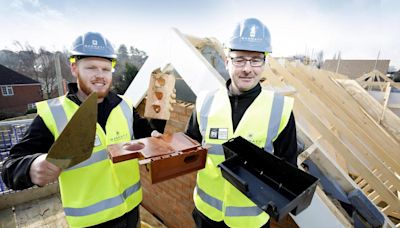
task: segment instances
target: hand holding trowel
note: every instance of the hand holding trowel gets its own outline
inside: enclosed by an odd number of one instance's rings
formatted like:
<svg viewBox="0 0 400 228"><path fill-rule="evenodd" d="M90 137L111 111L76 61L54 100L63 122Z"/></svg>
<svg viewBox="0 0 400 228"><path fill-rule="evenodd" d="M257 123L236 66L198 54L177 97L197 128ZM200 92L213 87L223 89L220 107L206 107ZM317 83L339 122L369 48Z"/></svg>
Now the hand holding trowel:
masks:
<svg viewBox="0 0 400 228"><path fill-rule="evenodd" d="M48 152L46 159L48 161L62 169L66 169L75 165L87 159L91 156L95 138L97 118L97 93L92 93L80 106L71 119L67 124L57 139L53 144Z"/></svg>

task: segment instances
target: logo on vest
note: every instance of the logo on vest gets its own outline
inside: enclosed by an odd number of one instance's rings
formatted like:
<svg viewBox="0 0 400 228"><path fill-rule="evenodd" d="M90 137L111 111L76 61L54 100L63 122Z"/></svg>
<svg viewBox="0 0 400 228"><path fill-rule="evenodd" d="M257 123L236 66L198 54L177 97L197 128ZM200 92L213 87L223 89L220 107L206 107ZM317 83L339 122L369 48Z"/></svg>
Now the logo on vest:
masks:
<svg viewBox="0 0 400 228"><path fill-rule="evenodd" d="M119 130L118 132L117 130L115 133L115 136L111 137L110 140L111 142L115 142L120 140L123 139L129 135L127 134L120 134Z"/></svg>
<svg viewBox="0 0 400 228"><path fill-rule="evenodd" d="M262 140L255 136L257 135L253 132L251 132L247 134L247 137L245 137L246 140L256 145L258 145L262 143Z"/></svg>
<svg viewBox="0 0 400 228"><path fill-rule="evenodd" d="M209 137L210 139L214 139L227 140L228 138L228 129L226 128L211 128L210 131Z"/></svg>

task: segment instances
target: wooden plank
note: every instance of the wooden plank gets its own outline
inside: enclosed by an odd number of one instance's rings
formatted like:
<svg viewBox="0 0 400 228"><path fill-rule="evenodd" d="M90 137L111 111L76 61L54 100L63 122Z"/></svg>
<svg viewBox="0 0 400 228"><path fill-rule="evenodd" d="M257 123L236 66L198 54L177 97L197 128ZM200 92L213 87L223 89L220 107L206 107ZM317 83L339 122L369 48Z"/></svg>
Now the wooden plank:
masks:
<svg viewBox="0 0 400 228"><path fill-rule="evenodd" d="M400 220L400 213L398 212L393 212L389 214L391 216L399 220Z"/></svg>
<svg viewBox="0 0 400 228"><path fill-rule="evenodd" d="M300 165L312 155L312 153L314 153L318 148L316 144L313 144L309 147L298 156L297 163L300 168Z"/></svg>
<svg viewBox="0 0 400 228"><path fill-rule="evenodd" d="M381 90L383 91L383 88L386 87L386 83L389 82L391 86L397 89L400 89L400 83L396 82L395 82L384 74L377 70L374 70L356 79L355 80L363 86L361 87L374 87L378 86L382 88Z"/></svg>
<svg viewBox="0 0 400 228"><path fill-rule="evenodd" d="M392 154L396 153L396 155L399 151L395 149L399 147L399 145L396 141L394 145L388 146L392 142L384 139L381 140L365 140L372 135L377 133L379 129L370 129L374 132L368 132L362 133L365 126L357 128L357 125L352 124L349 118L350 118L351 114L347 117L342 115L344 113L333 108L334 104L329 103L328 107L333 111L337 111L334 116L340 116L339 120L345 120L347 127L341 128L342 132L344 130L353 135L355 138L359 138L359 136L365 136L358 140L350 140L359 148L358 151L361 152L361 151L365 153L360 153L360 157L367 155L368 162L377 165L381 171L383 175L383 181L389 179L392 184L396 185L396 188L399 189L400 184L399 180L395 176L393 172L389 170L387 166L391 167L394 171L399 169L399 164L398 160L392 158L397 156ZM339 91L338 93L329 92L327 88L324 94L318 93L318 96L321 100L325 94L334 95L334 99L341 103L347 102L340 99ZM320 76L317 80L316 77L313 77L314 81L313 85L324 77ZM354 104L351 109L353 111L347 110L348 112L352 112L352 116L357 116L354 112ZM324 83L320 86L324 88L330 87L328 83ZM378 163L374 162L374 160L378 161L380 158L384 163ZM296 77L300 77L302 76L296 73ZM307 83L307 87L311 87L313 86ZM377 136L382 138L383 134ZM382 146L382 141L386 141ZM384 147L383 151L380 147ZM325 104L328 101L324 100ZM337 127L339 126L336 124L334 125ZM376 124L374 121L372 124ZM365 149L360 149L364 147ZM354 133L352 134L352 130Z"/></svg>
<svg viewBox="0 0 400 228"><path fill-rule="evenodd" d="M373 191L366 196L370 199L376 197L378 193L377 192L373 190Z"/></svg>
<svg viewBox="0 0 400 228"><path fill-rule="evenodd" d="M330 72L331 76L336 79L348 79L350 78L346 75L338 73Z"/></svg>
<svg viewBox="0 0 400 228"><path fill-rule="evenodd" d="M370 75L366 74L364 74L364 75L360 77L355 79L356 81L360 83L365 82L370 78Z"/></svg>
<svg viewBox="0 0 400 228"><path fill-rule="evenodd" d="M359 176L353 181L357 184L359 183L364 179L360 176Z"/></svg>
<svg viewBox="0 0 400 228"><path fill-rule="evenodd" d="M336 131L334 136L332 131L327 129L323 123L327 116L320 113L330 109L326 108L317 108L323 106L300 82L282 67L271 59L270 64L273 71L277 77L282 77L295 87L298 92L296 94L295 109L300 114L296 116L297 123L303 125L304 129L309 128L314 128L324 137L328 137L328 141L337 147L342 153L342 154L351 165L370 183L374 185L374 190L379 191L386 201L392 203L394 209L399 210L400 208L400 203L396 196L383 185L382 181L377 178L376 176L372 175L368 165L361 161L359 156L355 154L337 139L341 136ZM342 141L346 142L347 138L342 139ZM349 145L352 150L354 146ZM313 113L318 111L319 114Z"/></svg>
<svg viewBox="0 0 400 228"><path fill-rule="evenodd" d="M334 144L324 143L325 147L330 149L326 149L326 150L330 157L336 161L341 167L341 168L347 172L348 171L345 159L343 157L339 152L341 148L336 149ZM263 76L267 78L267 79L264 86L267 86L268 83L271 88L271 84L277 87L288 87L289 85L283 79L276 76L271 70L271 68L267 68L263 73ZM301 129L302 126L297 126L298 129L300 129L299 133L309 136L311 132L313 132L313 129L309 128L305 129ZM318 133L316 133L316 135L311 134L312 135L311 137L317 137ZM295 116L297 116L296 113L296 109L295 112ZM318 139L314 138L314 141ZM301 115L299 112L299 116Z"/></svg>
<svg viewBox="0 0 400 228"><path fill-rule="evenodd" d="M397 89L400 89L400 83L395 82L390 78L386 76L386 75L379 71L375 70L375 74L379 76L379 77L383 79L384 82L390 82L391 86Z"/></svg>
<svg viewBox="0 0 400 228"><path fill-rule="evenodd" d="M334 81L327 77L324 71L308 70L306 74L300 72L306 70L304 66L300 66L295 69L293 66L289 65L287 67L289 71L299 72L295 75L306 84L308 89L317 94L319 99L334 113L333 118L329 118L339 130L339 125L345 123L345 128L340 128L349 135L352 135L354 143L358 143L359 147L367 151L364 155L368 156L372 159L368 161L381 160L386 164L378 164L381 169L387 169L387 166L391 167L394 171L400 172L400 159L392 159L395 157L400 157L400 150L396 149L400 147L400 144L396 141L387 137L387 133L376 127L376 122L371 120L361 112L357 111L358 104L342 87L337 85ZM400 181L397 181L399 188L400 190Z"/></svg>
<svg viewBox="0 0 400 228"><path fill-rule="evenodd" d="M264 87L274 87L271 85L273 85L277 86L275 88L280 87L285 88L289 87L293 87L285 82L282 78L277 77L271 70L271 68L267 68L263 73L263 76L267 79L264 83ZM330 155L332 159L335 159L342 169L348 172L348 168L345 160L338 150L336 150L334 146L330 146L326 143L325 146L330 148L331 149L325 151ZM303 134L311 130L309 129L305 130L301 130L300 133ZM293 97L296 94L294 93L290 95Z"/></svg>
<svg viewBox="0 0 400 228"><path fill-rule="evenodd" d="M364 86L381 87L386 87L387 83L388 83L393 87L397 87L395 86L399 87L400 85L400 83L392 82L380 82L374 81L370 82L364 81L357 81L360 85L364 87ZM380 90L383 91L385 90Z"/></svg>
<svg viewBox="0 0 400 228"><path fill-rule="evenodd" d="M378 121L379 124L381 124L382 119L383 119L388 102L391 91L390 83L388 82L386 87L385 94L384 98L383 107L382 113Z"/></svg>
<svg viewBox="0 0 400 228"><path fill-rule="evenodd" d="M289 64L287 67L289 71L299 79L300 79L302 83L306 84L309 92L316 94L319 100L324 101L323 105L327 105L329 108L322 108L319 115L329 119L325 120L330 128L337 132L337 135L343 143L353 148L352 151L356 153L357 155L365 158L367 162L371 167L378 168L385 178L380 180L383 181L390 180L391 184L395 185L396 189L400 189L400 181L388 167L388 166L393 168L393 170L400 170L400 166L399 162L388 154L376 142L369 139L370 132L363 132L364 129L360 127L348 116L342 111L341 107L327 97L329 92L330 92L329 96L333 96L343 104L347 104L340 97L340 92L331 92L328 87L333 87L337 85L330 86L329 83L324 83L321 87L326 88L324 92L320 92L316 87L323 76L317 78L316 76L311 79L313 79L312 83L308 81L304 74ZM392 148L384 148L392 151L394 153L396 149ZM317 105L314 105L314 110L318 110ZM330 113L331 110L334 114ZM354 105L353 107L353 113L354 111ZM375 126L375 131L377 131Z"/></svg>
<svg viewBox="0 0 400 228"><path fill-rule="evenodd" d="M383 112L383 108L381 104L375 99L357 83L353 80L337 80L340 84L350 95L354 97L358 104L360 104L365 111L374 119L379 119L379 114ZM384 128L400 143L400 118L391 111L389 110L385 110L384 118L383 118L381 123Z"/></svg>

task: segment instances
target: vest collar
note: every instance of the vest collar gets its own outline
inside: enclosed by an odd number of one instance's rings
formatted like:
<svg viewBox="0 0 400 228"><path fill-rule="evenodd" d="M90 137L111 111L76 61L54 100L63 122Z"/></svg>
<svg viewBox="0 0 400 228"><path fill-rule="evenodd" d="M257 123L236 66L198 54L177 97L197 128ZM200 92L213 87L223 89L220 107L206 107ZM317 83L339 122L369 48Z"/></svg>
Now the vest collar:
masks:
<svg viewBox="0 0 400 228"><path fill-rule="evenodd" d="M77 96L78 88L77 83L69 83L68 86L68 91L67 98L68 98L78 105L79 105L82 103ZM109 103L111 107L115 107L117 105L121 102L121 98L116 94L114 92L110 91L109 93L104 99L102 103Z"/></svg>
<svg viewBox="0 0 400 228"><path fill-rule="evenodd" d="M239 95L235 95L231 93L230 88L231 83L232 83L231 79L228 79L226 83L226 88L228 92L229 97L236 97L240 99L243 98L257 97L260 93L262 89L260 84L259 82L256 86L249 90Z"/></svg>

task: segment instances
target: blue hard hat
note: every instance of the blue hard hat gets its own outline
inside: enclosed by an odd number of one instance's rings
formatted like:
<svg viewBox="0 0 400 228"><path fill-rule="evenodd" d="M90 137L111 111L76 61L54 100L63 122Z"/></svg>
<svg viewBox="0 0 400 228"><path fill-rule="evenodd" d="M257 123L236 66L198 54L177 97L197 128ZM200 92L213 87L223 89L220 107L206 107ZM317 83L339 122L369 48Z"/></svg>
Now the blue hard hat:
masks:
<svg viewBox="0 0 400 228"><path fill-rule="evenodd" d="M272 52L271 43L270 33L268 29L262 22L257 19L253 18L248 18L238 23L233 32L228 42L227 47L232 50L240 50L262 52L268 52L268 53Z"/></svg>
<svg viewBox="0 0 400 228"><path fill-rule="evenodd" d="M81 57L88 56L101 57L109 59L116 59L116 55L112 46L111 42L99 33L93 32L88 32L83 35L79 36L73 43L71 52L71 56L83 56Z"/></svg>

